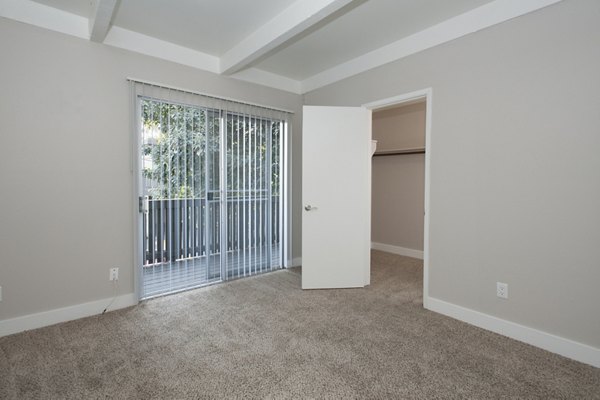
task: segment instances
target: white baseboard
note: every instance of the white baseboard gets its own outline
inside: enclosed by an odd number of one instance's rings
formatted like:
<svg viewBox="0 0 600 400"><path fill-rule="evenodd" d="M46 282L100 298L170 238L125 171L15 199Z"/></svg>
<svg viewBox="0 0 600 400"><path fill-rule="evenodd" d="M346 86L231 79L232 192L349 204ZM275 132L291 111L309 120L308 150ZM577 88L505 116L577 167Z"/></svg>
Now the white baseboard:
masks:
<svg viewBox="0 0 600 400"><path fill-rule="evenodd" d="M584 363L600 368L600 349L551 334L492 316L434 298L430 297L424 301L425 308L476 326L511 338L543 349L563 356Z"/></svg>
<svg viewBox="0 0 600 400"><path fill-rule="evenodd" d="M423 259L423 250L418 250L401 247L382 243L372 242L371 247L372 249L400 255L414 258Z"/></svg>
<svg viewBox="0 0 600 400"><path fill-rule="evenodd" d="M302 261L301 257L295 257L297 258L289 259L288 259L286 264L285 267L286 268L298 267L301 266L302 262Z"/></svg>
<svg viewBox="0 0 600 400"><path fill-rule="evenodd" d="M112 298L109 298L90 302L28 315L0 321L0 337L12 334L56 324L81 318L99 314L105 309L110 302ZM110 311L135 305L138 303L137 297L132 293L116 297L109 310Z"/></svg>

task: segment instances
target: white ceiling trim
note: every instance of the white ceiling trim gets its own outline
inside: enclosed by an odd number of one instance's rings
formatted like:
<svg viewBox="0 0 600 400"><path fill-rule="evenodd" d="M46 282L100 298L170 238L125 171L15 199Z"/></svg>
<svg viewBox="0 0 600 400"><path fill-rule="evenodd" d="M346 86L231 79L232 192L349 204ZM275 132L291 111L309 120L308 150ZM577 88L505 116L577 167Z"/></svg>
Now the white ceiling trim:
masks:
<svg viewBox="0 0 600 400"><path fill-rule="evenodd" d="M115 26L113 26L110 30L103 43L112 46L151 56L215 73L219 73L219 58L214 56L152 37Z"/></svg>
<svg viewBox="0 0 600 400"><path fill-rule="evenodd" d="M89 30L88 19L80 16L38 3L28 0L0 0L0 16L40 27L89 40Z"/></svg>
<svg viewBox="0 0 600 400"><path fill-rule="evenodd" d="M92 10L92 14L89 19L89 26L90 40L99 43L103 42L110 28L112 17L116 7L117 0L96 0Z"/></svg>
<svg viewBox="0 0 600 400"><path fill-rule="evenodd" d="M194 50L119 27L113 25L103 43L107 45L154 57L218 74L219 74L219 58L205 53ZM286 77L258 69L250 68L230 76L233 78L293 93L300 94L300 82Z"/></svg>
<svg viewBox="0 0 600 400"><path fill-rule="evenodd" d="M301 82L302 93L308 92L352 76L394 61L466 35L553 4L563 0L496 0L455 17L429 28L390 44L314 75Z"/></svg>
<svg viewBox="0 0 600 400"><path fill-rule="evenodd" d="M230 74L237 72L247 67L253 62L277 47L285 44L322 20L352 2L354 0L318 0L304 1L298 0L274 18L249 35L221 57L221 73Z"/></svg>
<svg viewBox="0 0 600 400"><path fill-rule="evenodd" d="M300 81L258 69L252 68L239 72L231 77L238 79L290 92L303 94L308 92L427 49L488 27L562 1L563 0L496 0L393 43L338 65ZM227 54L222 59L205 53L115 26L109 27L107 35L103 43L120 48L219 74L228 61ZM28 0L0 0L0 16L18 21L89 40L90 36L90 19ZM281 40L286 41L286 32L282 33L283 37L275 36L273 27L270 35L258 37L250 45L253 53L243 56L231 53L229 63L240 63L242 58L247 61ZM353 0L319 0L322 7L326 3L341 7L338 1L346 4ZM289 20L286 26L291 29ZM302 25L299 21L295 26Z"/></svg>
<svg viewBox="0 0 600 400"><path fill-rule="evenodd" d="M203 70L219 74L220 70L218 57L115 26L111 26L103 42L105 44ZM29 0L0 0L0 16L54 31L89 40L90 36L90 19ZM236 74L234 78L298 94L300 93L300 82L269 72L251 69L240 74Z"/></svg>
<svg viewBox="0 0 600 400"><path fill-rule="evenodd" d="M230 76L233 78L267 86L278 89L297 94L301 94L301 85L300 81L276 74L266 71L254 68L249 68L238 72Z"/></svg>

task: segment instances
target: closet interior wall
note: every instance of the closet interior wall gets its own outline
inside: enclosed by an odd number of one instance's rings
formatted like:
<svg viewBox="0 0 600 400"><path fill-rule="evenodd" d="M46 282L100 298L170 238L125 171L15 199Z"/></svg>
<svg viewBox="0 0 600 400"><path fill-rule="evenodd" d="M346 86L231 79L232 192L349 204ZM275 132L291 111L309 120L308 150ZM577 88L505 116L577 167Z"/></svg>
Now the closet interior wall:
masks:
<svg viewBox="0 0 600 400"><path fill-rule="evenodd" d="M371 236L374 248L386 249L415 255L423 252L425 153L412 154L378 155L376 154L408 149L419 149L425 147L425 124L426 102L422 102L401 106L373 112L372 138L378 141L377 150L372 162L372 225Z"/></svg>

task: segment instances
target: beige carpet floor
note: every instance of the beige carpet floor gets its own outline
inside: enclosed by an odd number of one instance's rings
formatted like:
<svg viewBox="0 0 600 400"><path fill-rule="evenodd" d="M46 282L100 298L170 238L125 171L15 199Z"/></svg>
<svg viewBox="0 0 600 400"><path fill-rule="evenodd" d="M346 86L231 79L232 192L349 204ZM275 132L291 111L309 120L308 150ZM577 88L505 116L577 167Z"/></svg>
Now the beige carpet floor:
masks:
<svg viewBox="0 0 600 400"><path fill-rule="evenodd" d="M147 301L135 307L6 337L0 338L0 399L197 399L211 398L436 399L470 398L475 399L600 399L600 370L422 309L422 263L418 260L373 251L372 285L365 289L301 291L299 270L286 270Z"/></svg>

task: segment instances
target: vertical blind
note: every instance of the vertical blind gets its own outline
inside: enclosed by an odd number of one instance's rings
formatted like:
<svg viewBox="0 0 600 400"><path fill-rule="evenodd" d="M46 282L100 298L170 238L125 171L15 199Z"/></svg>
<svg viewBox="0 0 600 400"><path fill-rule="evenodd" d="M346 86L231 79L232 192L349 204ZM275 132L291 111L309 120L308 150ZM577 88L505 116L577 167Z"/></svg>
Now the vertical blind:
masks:
<svg viewBox="0 0 600 400"><path fill-rule="evenodd" d="M138 159L141 251L141 297L146 298L196 287L233 278L248 276L282 267L285 240L284 229L285 204L286 144L290 112L218 98L146 83L132 81L136 115L136 151Z"/></svg>

